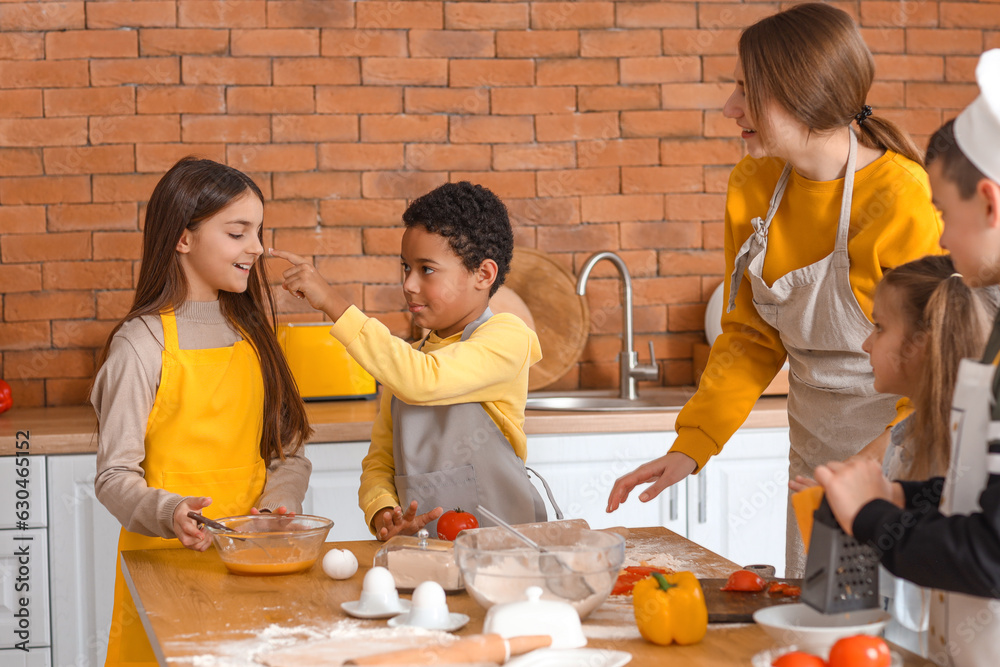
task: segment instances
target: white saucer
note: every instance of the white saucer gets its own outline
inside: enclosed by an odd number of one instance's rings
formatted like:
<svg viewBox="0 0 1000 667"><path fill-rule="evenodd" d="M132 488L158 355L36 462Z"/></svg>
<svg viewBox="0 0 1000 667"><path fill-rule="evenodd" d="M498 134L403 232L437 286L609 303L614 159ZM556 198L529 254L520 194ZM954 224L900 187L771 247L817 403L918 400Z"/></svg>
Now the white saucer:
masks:
<svg viewBox="0 0 1000 667"><path fill-rule="evenodd" d="M341 608L350 615L358 618L367 619L374 619L387 618L407 613L411 605L411 601L404 599L400 599L398 608L394 610L382 611L373 611L365 610L360 607L360 601L350 601L341 603Z"/></svg>
<svg viewBox="0 0 1000 667"><path fill-rule="evenodd" d="M628 663L633 657L627 652L604 649L583 648L573 649L551 649L545 648L535 650L518 657L512 658L505 664L510 667L564 667L568 665L586 665L590 667L620 667Z"/></svg>
<svg viewBox="0 0 1000 667"><path fill-rule="evenodd" d="M455 631L466 625L470 620L469 616L459 613L449 613L449 618L447 623L441 626L427 629L444 631L449 632ZM389 619L388 624L389 627L426 627L424 626L412 626L409 622L410 613L405 613Z"/></svg>

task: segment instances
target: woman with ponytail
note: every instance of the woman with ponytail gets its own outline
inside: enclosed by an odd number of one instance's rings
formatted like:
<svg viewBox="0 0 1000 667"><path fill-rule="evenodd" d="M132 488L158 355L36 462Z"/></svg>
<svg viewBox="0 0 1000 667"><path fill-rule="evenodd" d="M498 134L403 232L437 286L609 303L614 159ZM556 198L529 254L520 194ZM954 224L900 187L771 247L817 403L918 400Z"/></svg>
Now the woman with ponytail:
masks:
<svg viewBox="0 0 1000 667"><path fill-rule="evenodd" d="M725 215L725 315L698 390L676 418L676 437L669 453L618 479L609 496L608 511L615 510L638 484L652 483L639 497L645 503L682 478L701 469L723 446L746 419L760 395L787 360L789 368L790 479L811 475L813 468L830 460L844 460L862 451L881 460L888 438L887 427L905 417L910 407L874 390L872 372L861 346L871 328L871 310L875 288L888 268L937 252L941 227L918 151L910 139L871 105L868 97L874 76L874 61L851 17L840 9L821 3L806 3L771 16L745 29L739 41L734 91L722 111L739 126L749 154L730 173ZM804 560L799 532L791 519L787 533L785 577L801 576Z"/></svg>

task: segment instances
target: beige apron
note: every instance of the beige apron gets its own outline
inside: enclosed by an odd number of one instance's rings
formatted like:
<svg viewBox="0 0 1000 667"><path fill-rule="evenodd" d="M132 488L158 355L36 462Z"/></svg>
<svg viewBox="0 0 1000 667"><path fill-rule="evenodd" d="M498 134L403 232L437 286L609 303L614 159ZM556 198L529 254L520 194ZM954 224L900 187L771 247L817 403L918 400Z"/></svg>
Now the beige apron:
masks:
<svg viewBox="0 0 1000 667"><path fill-rule="evenodd" d="M732 311L744 272L751 284L754 304L761 318L778 331L789 362L788 414L791 442L789 476L810 475L818 464L850 458L877 437L894 418L896 397L875 392L873 385L874 378L867 354L861 348L872 326L859 304L850 285L848 243L857 147L856 138L852 129L835 249L830 256L778 278L770 288L762 278L770 223L779 207L792 167L786 164L773 193L765 220L752 219L754 232L737 253L731 283L728 311ZM786 530L786 577L802 577L805 561L802 543L789 501ZM809 219L797 219L792 224L810 224Z"/></svg>
<svg viewBox="0 0 1000 667"><path fill-rule="evenodd" d="M478 515L475 508L480 504L510 523L528 523L547 520L544 502L529 480L526 467L480 402L432 406L409 405L394 395L390 403L393 428L393 455L396 475L394 480L401 507L406 507L414 500L418 500L418 512L427 512L440 505L446 510L460 508L476 515L481 526L494 525L487 518ZM487 308L479 318L465 327L461 340L466 341L477 328L494 314ZM431 534L436 534L436 520L426 527ZM560 519L561 515L549 491L549 497Z"/></svg>
<svg viewBox="0 0 1000 667"><path fill-rule="evenodd" d="M1000 437L1000 410L996 405L991 410L996 366L964 358L960 365L951 411L952 452L939 510L945 515L966 515L982 511L979 498L987 483L989 475L1000 473L1000 453L991 454L989 442ZM1000 600L934 590L931 597L928 643L928 656L938 664L959 667L997 664L997 654L1000 649Z"/></svg>

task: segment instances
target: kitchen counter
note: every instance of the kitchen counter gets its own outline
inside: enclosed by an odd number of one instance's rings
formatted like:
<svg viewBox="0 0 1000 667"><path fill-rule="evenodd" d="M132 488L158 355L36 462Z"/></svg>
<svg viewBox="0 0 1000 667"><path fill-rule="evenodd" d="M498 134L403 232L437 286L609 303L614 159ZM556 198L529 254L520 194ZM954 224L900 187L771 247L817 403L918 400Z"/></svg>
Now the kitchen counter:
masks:
<svg viewBox="0 0 1000 667"><path fill-rule="evenodd" d="M362 567L347 581L333 581L323 573L319 561L306 573L279 577L242 577L229 574L213 549L203 554L184 549L125 552L122 556L127 580L140 605L144 624L150 629L161 664L223 664L236 667L264 664L270 667L336 665L352 655L395 649L394 641L420 641L419 635L391 632L382 621L352 621L340 608L340 603L359 598L363 579L379 542L326 543L325 548L347 548L355 554ZM582 623L589 647L630 652L634 667L661 665L666 660L693 667L747 665L752 655L774 645L764 631L754 624L711 624L705 640L695 645L661 647L646 642L638 636L629 598L611 598ZM671 555L679 565L701 577L725 577L738 566L665 528L631 528L627 538L626 564L630 553L659 553ZM462 636L481 633L485 612L466 592L448 596L450 611L468 614L472 620L456 634ZM918 657L895 647L907 667L928 664Z"/></svg>
<svg viewBox="0 0 1000 667"><path fill-rule="evenodd" d="M19 431L29 431L31 454L62 454L95 453L97 448L97 422L92 406L78 406L43 408L14 408L0 415L0 456L15 455L15 434ZM656 411L626 412L579 412L527 411L525 429L529 435L554 434L653 432L672 431L679 410L675 408ZM307 413L315 432L309 442L318 443L368 441L378 405L378 400L350 400L306 403ZM748 428L787 427L786 399L782 397L769 397L760 399L744 425ZM666 388L643 389L643 395L653 396Z"/></svg>

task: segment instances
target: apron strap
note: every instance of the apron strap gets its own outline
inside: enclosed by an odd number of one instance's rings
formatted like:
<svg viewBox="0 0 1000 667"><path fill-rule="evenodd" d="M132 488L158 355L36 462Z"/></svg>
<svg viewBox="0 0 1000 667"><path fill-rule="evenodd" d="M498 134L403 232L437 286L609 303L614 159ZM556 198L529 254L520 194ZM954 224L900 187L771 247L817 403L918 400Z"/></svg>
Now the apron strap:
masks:
<svg viewBox="0 0 1000 667"><path fill-rule="evenodd" d="M177 326L175 314L173 310L165 310L160 313L161 323L163 327L164 337L164 344L165 350L171 353L175 353L179 350Z"/></svg>
<svg viewBox="0 0 1000 667"><path fill-rule="evenodd" d="M857 140L854 130L849 125L849 151L844 180L841 208L834 254L835 265L846 268L850 263L848 252L848 244L855 174L857 150Z"/></svg>
<svg viewBox="0 0 1000 667"><path fill-rule="evenodd" d="M982 358L980 363L997 366L998 356L1000 353L1000 313L998 313L991 332ZM994 372L992 391L994 391L990 397L992 420L1000 420L1000 403L996 402L996 398L1000 393L1000 373Z"/></svg>
<svg viewBox="0 0 1000 667"><path fill-rule="evenodd" d="M562 520L564 517L562 510L556 501L552 491L546 480L535 470L525 465L525 469L529 471L540 480L542 484L555 513L557 520Z"/></svg>

